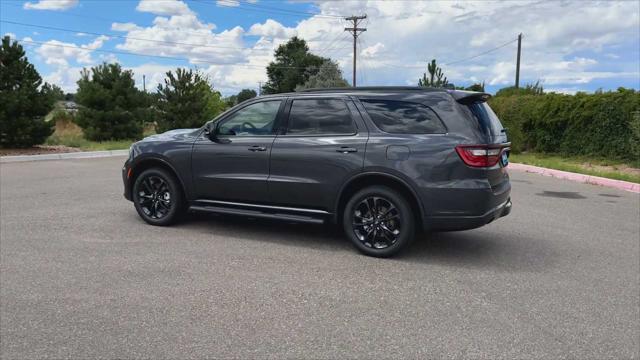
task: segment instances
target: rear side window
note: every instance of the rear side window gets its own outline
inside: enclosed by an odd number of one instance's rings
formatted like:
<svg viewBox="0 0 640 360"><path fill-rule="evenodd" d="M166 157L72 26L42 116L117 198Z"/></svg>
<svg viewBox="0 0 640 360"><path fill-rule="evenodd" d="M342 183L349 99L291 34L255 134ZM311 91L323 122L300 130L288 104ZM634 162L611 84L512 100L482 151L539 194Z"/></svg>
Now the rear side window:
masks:
<svg viewBox="0 0 640 360"><path fill-rule="evenodd" d="M369 115L377 127L386 132L390 133L413 134L423 134L446 133L446 128L434 112L427 106L417 103L391 100L371 99L360 99Z"/></svg>
<svg viewBox="0 0 640 360"><path fill-rule="evenodd" d="M289 117L287 135L345 135L356 133L356 128L347 105L343 100L337 99L299 99L293 101Z"/></svg>
<svg viewBox="0 0 640 360"><path fill-rule="evenodd" d="M498 117L497 116L486 102L479 102L467 105L466 105L476 119L483 133L490 135L496 136L501 134L503 130L503 127Z"/></svg>

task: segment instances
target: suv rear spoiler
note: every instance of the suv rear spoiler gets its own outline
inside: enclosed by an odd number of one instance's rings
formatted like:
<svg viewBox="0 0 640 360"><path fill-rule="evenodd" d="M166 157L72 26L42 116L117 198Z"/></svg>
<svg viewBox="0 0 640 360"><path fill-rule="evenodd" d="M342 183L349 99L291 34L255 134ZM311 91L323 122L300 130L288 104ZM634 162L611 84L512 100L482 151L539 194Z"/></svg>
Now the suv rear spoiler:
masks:
<svg viewBox="0 0 640 360"><path fill-rule="evenodd" d="M460 90L454 90L449 92L454 99L458 102L465 105L480 102L486 102L491 96L490 94L481 92L466 91Z"/></svg>

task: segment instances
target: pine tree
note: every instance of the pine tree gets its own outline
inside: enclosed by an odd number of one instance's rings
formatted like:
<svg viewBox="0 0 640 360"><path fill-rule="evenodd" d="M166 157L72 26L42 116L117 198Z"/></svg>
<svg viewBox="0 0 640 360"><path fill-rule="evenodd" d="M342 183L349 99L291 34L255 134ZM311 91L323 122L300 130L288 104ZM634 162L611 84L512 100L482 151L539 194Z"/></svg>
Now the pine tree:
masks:
<svg viewBox="0 0 640 360"><path fill-rule="evenodd" d="M182 128L193 128L200 127L206 122L212 119L225 108L225 104L221 99L221 94L213 89L210 85L207 77L196 71L178 68L175 73L167 71L164 84L158 84L158 97L157 107L159 112L158 119L158 130L162 132L173 129Z"/></svg>
<svg viewBox="0 0 640 360"><path fill-rule="evenodd" d="M88 70L83 68L78 85L78 90L75 97L77 102L81 105L76 121L83 129L85 135L88 139L98 141L121 139L137 139L142 137L143 123L149 119L149 97L137 89L133 77L133 72L129 70L123 71L120 65L104 63Z"/></svg>
<svg viewBox="0 0 640 360"><path fill-rule="evenodd" d="M44 121L45 115L53 108L54 100L48 84L42 85L42 80L35 68L28 60L22 47L17 41L11 42L10 37L6 35L2 40L2 46L0 50L0 147L14 147L23 148L43 143L48 136L52 134L54 124Z"/></svg>
<svg viewBox="0 0 640 360"><path fill-rule="evenodd" d="M429 76L428 78L426 73L423 73L423 77L417 82L420 87L437 87L435 88L445 87L449 84L447 79L444 75L441 68L437 66L435 59L431 59L433 60L427 65Z"/></svg>

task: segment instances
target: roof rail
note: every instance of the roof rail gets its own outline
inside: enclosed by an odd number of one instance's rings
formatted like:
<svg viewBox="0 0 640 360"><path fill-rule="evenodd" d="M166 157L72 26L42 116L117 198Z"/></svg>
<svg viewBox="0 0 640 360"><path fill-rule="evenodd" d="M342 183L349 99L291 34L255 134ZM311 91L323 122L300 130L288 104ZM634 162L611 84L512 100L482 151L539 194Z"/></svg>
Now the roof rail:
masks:
<svg viewBox="0 0 640 360"><path fill-rule="evenodd" d="M442 88L432 88L413 86L366 86L362 87L350 87L328 88L317 88L305 89L298 92L345 92L368 91L400 91L398 90L407 91L444 91L448 89Z"/></svg>

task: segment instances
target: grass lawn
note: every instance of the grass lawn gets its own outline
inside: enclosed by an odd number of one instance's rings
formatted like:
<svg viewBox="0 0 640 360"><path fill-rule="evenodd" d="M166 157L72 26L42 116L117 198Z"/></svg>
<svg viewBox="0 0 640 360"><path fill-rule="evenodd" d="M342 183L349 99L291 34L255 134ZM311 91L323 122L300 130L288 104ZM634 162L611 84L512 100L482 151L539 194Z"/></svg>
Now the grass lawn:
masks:
<svg viewBox="0 0 640 360"><path fill-rule="evenodd" d="M76 125L67 119L61 119L56 122L55 132L46 140L44 145L63 145L68 147L77 148L84 151L92 151L115 150L128 149L131 144L137 140L132 139L104 141L100 142L92 141L85 139L81 128ZM155 133L154 129L151 127L146 127L144 133L144 137Z"/></svg>
<svg viewBox="0 0 640 360"><path fill-rule="evenodd" d="M519 154L510 154L509 160L512 162L532 165L559 170L620 180L640 183L640 164L633 164L635 167L626 164L599 159L595 159L582 157L571 157L533 153L521 153Z"/></svg>
<svg viewBox="0 0 640 360"><path fill-rule="evenodd" d="M129 147L135 140L118 140L98 142L90 141L79 135L58 135L54 134L46 140L45 145L62 145L70 147L78 148L84 151L118 150L124 149L128 149Z"/></svg>

